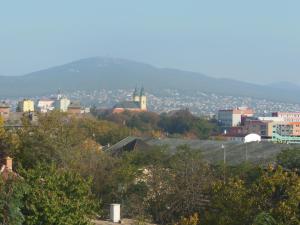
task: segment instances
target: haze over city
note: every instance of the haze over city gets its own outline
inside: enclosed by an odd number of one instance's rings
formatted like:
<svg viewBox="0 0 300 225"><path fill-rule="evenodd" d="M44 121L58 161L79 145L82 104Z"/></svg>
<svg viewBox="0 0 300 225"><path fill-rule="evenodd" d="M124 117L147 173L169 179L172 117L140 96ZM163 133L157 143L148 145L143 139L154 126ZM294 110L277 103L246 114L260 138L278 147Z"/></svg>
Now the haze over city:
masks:
<svg viewBox="0 0 300 225"><path fill-rule="evenodd" d="M129 0L125 1L111 1L93 0L88 2L84 1L60 1L56 0L45 2L29 0L27 1L10 1L2 2L0 9L0 32L1 36L0 47L0 74L6 76L21 75L79 59L94 56L105 56L130 59L148 63L160 67L174 68L203 73L209 76L230 78L262 84L284 81L299 83L300 33L298 22L300 18L298 11L300 7L300 2L295 0L287 1L255 0L246 2L237 0L221 1L160 1L156 0L148 1Z"/></svg>
<svg viewBox="0 0 300 225"><path fill-rule="evenodd" d="M187 0L47 0L11 0L0 3L0 225L166 225L300 225L300 36L300 0L257 0L248 1L234 0Z"/></svg>

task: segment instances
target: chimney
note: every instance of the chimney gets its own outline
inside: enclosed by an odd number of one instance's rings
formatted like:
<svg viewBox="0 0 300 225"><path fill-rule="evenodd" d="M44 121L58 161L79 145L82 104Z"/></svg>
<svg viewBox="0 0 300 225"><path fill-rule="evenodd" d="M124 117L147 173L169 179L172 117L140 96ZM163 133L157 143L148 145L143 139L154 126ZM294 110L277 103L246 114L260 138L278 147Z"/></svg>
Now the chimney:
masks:
<svg viewBox="0 0 300 225"><path fill-rule="evenodd" d="M12 170L12 165L13 161L12 163L13 159L9 157L6 157L6 167L10 170Z"/></svg>

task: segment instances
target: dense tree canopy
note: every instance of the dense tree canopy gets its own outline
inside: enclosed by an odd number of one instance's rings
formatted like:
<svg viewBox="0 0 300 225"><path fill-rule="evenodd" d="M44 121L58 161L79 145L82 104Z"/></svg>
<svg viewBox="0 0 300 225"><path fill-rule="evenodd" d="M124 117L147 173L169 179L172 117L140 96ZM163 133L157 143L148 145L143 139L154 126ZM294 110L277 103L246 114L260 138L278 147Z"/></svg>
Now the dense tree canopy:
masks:
<svg viewBox="0 0 300 225"><path fill-rule="evenodd" d="M295 149L283 151L274 162L274 166L258 165L247 163L236 165L213 165L208 163L203 156L200 149L192 149L188 146L180 146L173 152L166 146L156 146L124 153L114 157L105 151L105 145L113 144L131 134L144 134L156 136L169 135L180 135L186 137L206 138L215 128L213 122L193 116L187 109L166 114L158 115L145 112L139 114L127 112L115 115L107 115L107 120L90 117L79 118L58 112L38 115L38 122L32 122L26 117L22 118L23 128L5 130L0 123L0 154L14 157L14 170L17 174L18 179L0 179L0 224L26 224L30 225L41 224L89 224L96 214L104 217L108 215L108 204L115 202L122 203L122 216L162 224L241 225L283 224L292 225L299 225L300 205L299 150Z"/></svg>
<svg viewBox="0 0 300 225"><path fill-rule="evenodd" d="M136 129L143 133L149 134L155 136L159 135L162 136L163 134L168 135L180 135L184 137L206 139L214 132L217 128L216 124L212 121L196 116L191 113L186 109L184 110L180 110L167 113L158 114L153 112L145 112L139 113L126 111L122 113L114 114L108 113L100 115L100 118L112 121L121 124L128 126L129 128Z"/></svg>
<svg viewBox="0 0 300 225"><path fill-rule="evenodd" d="M81 225L90 224L90 221L96 208L95 202L94 202L90 188L91 184L91 181L85 180L78 174L65 170L58 169L53 165L49 166L39 166L22 173L22 175L27 186L27 189L24 198L24 207L22 208L22 212L25 218L25 225L45 224L70 225L68 224Z"/></svg>
<svg viewBox="0 0 300 225"><path fill-rule="evenodd" d="M23 206L23 202L22 200L24 193L24 187L23 182L20 181L20 179L15 179L17 178L13 176L9 176L9 177L5 179L2 177L0 177L0 224L10 224L19 225L23 224L23 223L25 219L21 211Z"/></svg>
<svg viewBox="0 0 300 225"><path fill-rule="evenodd" d="M278 164L282 165L284 168L292 170L297 170L300 174L300 149L298 148L293 148L295 149L290 149L283 151L277 156L277 160Z"/></svg>
<svg viewBox="0 0 300 225"><path fill-rule="evenodd" d="M251 225L253 222L258 220L257 216L262 213L266 213L275 220L277 224L295 225L300 223L300 210L299 206L300 200L300 178L296 173L290 172L286 172L280 167L276 168L270 167L265 171L262 171L259 179L252 183L246 184L241 178L231 178L225 183L221 181L215 182L211 190L211 207L214 209L207 212L207 224L225 224L232 225L247 224Z"/></svg>

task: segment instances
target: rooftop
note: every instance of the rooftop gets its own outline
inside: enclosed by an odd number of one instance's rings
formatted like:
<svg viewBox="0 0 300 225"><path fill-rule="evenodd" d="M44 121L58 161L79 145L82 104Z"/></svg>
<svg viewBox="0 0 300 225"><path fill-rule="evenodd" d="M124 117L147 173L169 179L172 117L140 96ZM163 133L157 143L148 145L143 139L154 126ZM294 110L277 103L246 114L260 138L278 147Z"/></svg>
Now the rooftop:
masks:
<svg viewBox="0 0 300 225"><path fill-rule="evenodd" d="M69 106L68 107L68 108L72 108L75 109L73 108L77 109L80 108L81 110L81 106L79 102L71 102Z"/></svg>
<svg viewBox="0 0 300 225"><path fill-rule="evenodd" d="M113 107L115 108L119 108L130 109L134 109L138 108L139 110L140 106L138 102L130 101L124 101L119 103L118 103Z"/></svg>
<svg viewBox="0 0 300 225"><path fill-rule="evenodd" d="M4 102L0 102L0 108L10 108L10 106L6 103Z"/></svg>

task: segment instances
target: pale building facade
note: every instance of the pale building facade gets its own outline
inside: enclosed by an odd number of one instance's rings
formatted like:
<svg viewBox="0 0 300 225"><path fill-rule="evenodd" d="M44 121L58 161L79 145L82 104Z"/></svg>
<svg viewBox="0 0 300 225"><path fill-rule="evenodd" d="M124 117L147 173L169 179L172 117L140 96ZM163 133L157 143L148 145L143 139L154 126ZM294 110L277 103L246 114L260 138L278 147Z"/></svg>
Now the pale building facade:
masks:
<svg viewBox="0 0 300 225"><path fill-rule="evenodd" d="M29 99L25 99L21 101L18 104L18 111L23 112L34 112L34 101Z"/></svg>
<svg viewBox="0 0 300 225"><path fill-rule="evenodd" d="M140 108L142 111L146 111L147 109L147 98L144 91L144 88L142 88L140 94L140 99L139 104L140 102Z"/></svg>
<svg viewBox="0 0 300 225"><path fill-rule="evenodd" d="M57 99L54 104L55 109L60 111L63 112L67 112L68 110L68 108L71 102L68 98L64 97L60 97L62 98Z"/></svg>
<svg viewBox="0 0 300 225"><path fill-rule="evenodd" d="M54 104L55 100L53 99L40 99L39 101L38 99L37 107L37 111L39 112L46 113L53 110L54 108Z"/></svg>

